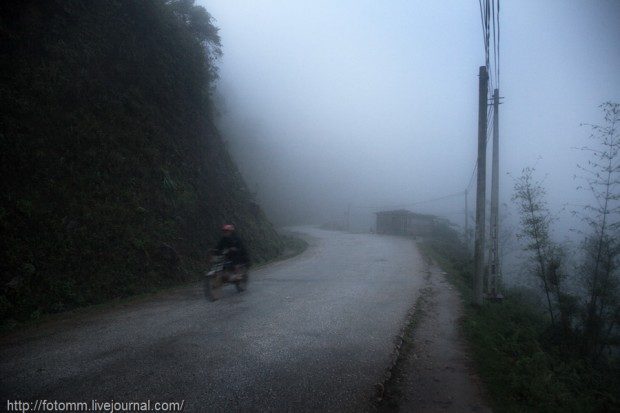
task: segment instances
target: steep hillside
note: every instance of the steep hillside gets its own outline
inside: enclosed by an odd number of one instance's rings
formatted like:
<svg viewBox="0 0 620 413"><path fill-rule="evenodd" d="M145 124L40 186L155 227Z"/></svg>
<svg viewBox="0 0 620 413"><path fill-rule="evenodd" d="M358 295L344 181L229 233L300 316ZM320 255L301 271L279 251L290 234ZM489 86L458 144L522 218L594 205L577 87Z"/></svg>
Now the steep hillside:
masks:
<svg viewBox="0 0 620 413"><path fill-rule="evenodd" d="M217 72L212 62L219 52L219 38L207 12L188 1L103 0L99 1L57 0L53 1L25 1L16 6L0 5L0 103L3 109L0 124L0 316L2 320L23 319L153 289L195 278L204 268L205 251L216 242L222 222L234 222L249 245L254 262L276 256L282 247L279 237L251 197L211 121L210 93Z"/></svg>

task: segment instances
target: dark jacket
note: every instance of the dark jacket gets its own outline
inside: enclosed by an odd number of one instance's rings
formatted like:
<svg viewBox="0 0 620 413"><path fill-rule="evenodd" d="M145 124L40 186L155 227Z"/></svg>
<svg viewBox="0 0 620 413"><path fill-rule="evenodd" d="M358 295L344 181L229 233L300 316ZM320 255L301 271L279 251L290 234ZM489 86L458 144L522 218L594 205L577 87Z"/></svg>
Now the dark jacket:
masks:
<svg viewBox="0 0 620 413"><path fill-rule="evenodd" d="M226 257L234 263L232 264L242 264L249 265L250 261L248 253L242 241L235 233L228 237L224 236L221 238L216 248L217 252L220 254L226 252Z"/></svg>

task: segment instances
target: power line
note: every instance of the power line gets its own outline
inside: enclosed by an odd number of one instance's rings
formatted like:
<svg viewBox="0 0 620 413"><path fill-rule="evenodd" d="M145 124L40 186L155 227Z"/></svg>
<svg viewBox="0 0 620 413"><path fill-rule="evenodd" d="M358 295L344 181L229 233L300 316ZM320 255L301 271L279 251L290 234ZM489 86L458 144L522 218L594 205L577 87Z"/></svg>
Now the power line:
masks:
<svg viewBox="0 0 620 413"><path fill-rule="evenodd" d="M490 105L488 110L487 117L487 131L486 140L488 143L489 130L491 130L492 126L492 120L493 119L489 120L492 111L492 105ZM470 189L473 183L474 177L475 176L478 164L477 160L476 160L468 183L466 187L466 191Z"/></svg>
<svg viewBox="0 0 620 413"><path fill-rule="evenodd" d="M488 94L487 99L491 97L490 90L499 89L500 67L500 0L483 0L479 0L479 6L483 39L485 63L489 80L491 87ZM492 115L494 111L493 105L489 104L487 111L487 120L485 141L488 142L490 134L493 129L494 119ZM471 175L465 190L466 192L472 187L478 166L477 159L472 169ZM463 192L449 195L440 198L408 204L407 206L444 199L463 194ZM493 68L490 67L490 41L491 29L493 32Z"/></svg>
<svg viewBox="0 0 620 413"><path fill-rule="evenodd" d="M482 0L479 0L480 13L481 17L481 23L482 29L483 41L485 56L485 61L487 60L488 52L488 44L486 34L486 29L485 25L486 17L483 9ZM486 2L485 0L485 4L486 6Z"/></svg>
<svg viewBox="0 0 620 413"><path fill-rule="evenodd" d="M397 205L377 207L375 206L372 207L368 206L356 206L353 208L362 209L385 210L388 209L398 209L415 206L421 204L435 202L463 195L462 191L438 197L410 203Z"/></svg>
<svg viewBox="0 0 620 413"><path fill-rule="evenodd" d="M487 70L489 67L489 56L490 34L490 24L489 20L490 14L490 10L489 1L487 0L484 2L486 3L485 14L485 26L486 48L486 64Z"/></svg>
<svg viewBox="0 0 620 413"><path fill-rule="evenodd" d="M466 188L466 190L469 190L473 182L473 179L475 175L477 168L477 161L476 161L473 168L469 183Z"/></svg>
<svg viewBox="0 0 620 413"><path fill-rule="evenodd" d="M493 57L494 67L492 71L494 80L492 90L496 88L499 89L500 81L500 13L500 0L492 0L492 19L493 41Z"/></svg>
<svg viewBox="0 0 620 413"><path fill-rule="evenodd" d="M426 203L435 202L441 200L443 200L458 196L462 196L462 191L460 191L455 193L443 196L438 198L430 199L422 201L418 201L408 205L416 205Z"/></svg>
<svg viewBox="0 0 620 413"><path fill-rule="evenodd" d="M500 17L499 19L500 11L500 0L497 0L497 87L499 90L500 82Z"/></svg>
<svg viewBox="0 0 620 413"><path fill-rule="evenodd" d="M487 124L487 128L485 140L488 144L488 140L491 133L494 121L492 116L491 116L494 112L493 107L494 106L490 105L490 108L487 113L487 119L488 117Z"/></svg>
<svg viewBox="0 0 620 413"><path fill-rule="evenodd" d="M490 91L495 89L499 89L500 65L500 0L479 0L479 6L483 39L484 55L485 64L489 78Z"/></svg>
<svg viewBox="0 0 620 413"><path fill-rule="evenodd" d="M493 53L495 72L496 78L497 76L498 57L497 54L497 45L498 45L496 37L496 20L495 5L495 1L493 1L492 4L492 15L493 37Z"/></svg>
<svg viewBox="0 0 620 413"><path fill-rule="evenodd" d="M485 138L487 143L490 135L490 131L492 130L493 126L493 116L492 116L494 109L493 105L488 105L487 114L487 129ZM470 189L473 183L474 177L476 173L477 167L477 159L474 164L472 172L470 178L466 187L466 191Z"/></svg>

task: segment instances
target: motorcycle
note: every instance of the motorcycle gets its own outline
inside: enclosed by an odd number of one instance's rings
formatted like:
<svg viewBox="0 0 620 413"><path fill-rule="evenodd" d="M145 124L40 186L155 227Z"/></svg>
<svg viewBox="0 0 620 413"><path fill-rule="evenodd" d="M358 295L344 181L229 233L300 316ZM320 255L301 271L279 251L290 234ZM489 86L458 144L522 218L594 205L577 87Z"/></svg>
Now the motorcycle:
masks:
<svg viewBox="0 0 620 413"><path fill-rule="evenodd" d="M204 290L206 298L210 301L215 301L222 297L222 287L227 284L234 284L238 292L240 293L246 290L249 276L247 267L243 265L239 266L235 266L231 261L227 259L228 251L223 251L223 254L212 254L210 258L210 269L205 273Z"/></svg>

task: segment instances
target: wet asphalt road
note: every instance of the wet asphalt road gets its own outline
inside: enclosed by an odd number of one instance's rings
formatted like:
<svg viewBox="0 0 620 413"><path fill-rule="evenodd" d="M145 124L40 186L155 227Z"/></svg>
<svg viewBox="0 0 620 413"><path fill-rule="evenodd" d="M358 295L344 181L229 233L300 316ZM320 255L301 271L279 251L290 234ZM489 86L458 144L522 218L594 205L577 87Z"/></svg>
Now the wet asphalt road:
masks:
<svg viewBox="0 0 620 413"><path fill-rule="evenodd" d="M184 401L184 411L361 411L369 410L375 384L381 381L390 363L395 339L423 284L424 264L412 241L404 238L366 234L351 234L302 228L311 238L311 246L300 256L252 271L249 290L239 295L232 286L227 286L220 301L213 303L205 301L200 284L110 309L69 317L0 338L0 410L6 410L6 400L100 401Z"/></svg>

